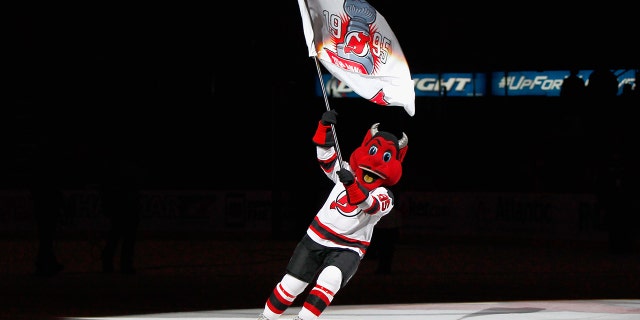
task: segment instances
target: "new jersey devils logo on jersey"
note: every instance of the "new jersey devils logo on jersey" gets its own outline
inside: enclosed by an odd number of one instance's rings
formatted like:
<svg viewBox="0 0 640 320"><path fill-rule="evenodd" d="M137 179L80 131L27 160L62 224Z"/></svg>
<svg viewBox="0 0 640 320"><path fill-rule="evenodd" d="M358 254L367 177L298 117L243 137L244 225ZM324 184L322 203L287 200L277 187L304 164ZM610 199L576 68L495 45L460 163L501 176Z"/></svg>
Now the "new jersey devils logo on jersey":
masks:
<svg viewBox="0 0 640 320"><path fill-rule="evenodd" d="M348 203L347 199L346 190L339 193L335 200L331 202L330 208L338 211L342 215L348 217L352 217L358 215L361 211L356 205L352 205Z"/></svg>

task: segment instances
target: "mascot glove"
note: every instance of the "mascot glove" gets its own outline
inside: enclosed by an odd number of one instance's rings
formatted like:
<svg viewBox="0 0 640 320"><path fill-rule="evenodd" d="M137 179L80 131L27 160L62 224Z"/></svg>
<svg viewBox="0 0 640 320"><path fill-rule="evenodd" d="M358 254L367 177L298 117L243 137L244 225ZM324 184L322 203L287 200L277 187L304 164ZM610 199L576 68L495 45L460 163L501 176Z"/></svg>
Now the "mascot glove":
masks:
<svg viewBox="0 0 640 320"><path fill-rule="evenodd" d="M341 182L346 186L353 184L355 182L355 178L352 172L346 169L341 169L337 171L337 172L340 182Z"/></svg>
<svg viewBox="0 0 640 320"><path fill-rule="evenodd" d="M347 199L350 205L356 205L363 202L367 199L368 195L368 190L355 181L353 174L349 170L341 169L337 171L338 177L345 187L347 194Z"/></svg>
<svg viewBox="0 0 640 320"><path fill-rule="evenodd" d="M337 122L337 115L338 115L337 111L336 111L332 109L323 113L321 120L322 124L326 126L327 125L335 125Z"/></svg>
<svg viewBox="0 0 640 320"><path fill-rule="evenodd" d="M315 133L313 137L313 141L316 145L326 147L332 147L336 145L335 140L333 134L331 125L335 125L337 121L337 113L334 109L323 113L321 120L318 122L318 126Z"/></svg>

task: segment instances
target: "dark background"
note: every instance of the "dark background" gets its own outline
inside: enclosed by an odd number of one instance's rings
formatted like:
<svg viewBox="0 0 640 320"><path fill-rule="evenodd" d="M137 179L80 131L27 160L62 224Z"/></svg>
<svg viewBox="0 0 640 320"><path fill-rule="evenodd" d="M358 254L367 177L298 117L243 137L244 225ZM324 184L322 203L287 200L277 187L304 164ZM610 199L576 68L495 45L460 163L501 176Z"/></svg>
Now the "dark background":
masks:
<svg viewBox="0 0 640 320"><path fill-rule="evenodd" d="M281 160L307 169L313 151L309 143L316 121L326 107L314 92L317 73L312 59L307 56L297 2L233 3L221 6L154 5L41 7L16 9L9 22L7 108L3 108L7 145L6 172L12 180L28 174L22 166L34 141L43 137L54 141L69 161L91 168L90 160L78 157L99 157L109 143L142 161L150 186L265 187L288 183L274 180ZM371 3L385 16L401 44L413 73L517 70L590 69L599 66L622 69L638 68L637 15L621 4L561 8L541 3L524 6L475 4L462 6L447 3L398 5L390 0ZM329 102L339 111L346 126L339 137L348 153L350 138L357 142L370 124L384 118L390 131L409 133L412 149L407 172L425 156L450 152L432 146L458 144L462 150L475 145L466 139L494 133L514 140L513 147L526 144L531 129L541 129L553 136L565 128L555 125L565 111L552 99L512 99L507 102L480 98L444 101L418 97L415 117L411 119L400 110L384 110L358 98ZM495 145L487 153L499 156L504 146Z"/></svg>
<svg viewBox="0 0 640 320"><path fill-rule="evenodd" d="M11 9L5 43L6 82L0 119L0 176L3 189L25 189L40 172L43 163L58 174L60 186L71 189L99 183L105 158L116 155L135 160L143 189L252 189L293 191L302 206L305 199L314 199L327 184L317 165L311 138L326 104L314 94L317 71L304 42L297 1L239 2L206 5L168 4L45 5ZM381 122L381 129L409 135L409 149L398 190L452 192L595 193L597 174L617 146L635 151L635 122L631 107L618 101L585 100L572 104L553 97L418 98L415 117L408 117L402 108L383 108L362 99L330 99L330 106L339 110L338 137L343 154L347 157L373 122ZM384 1L370 2L386 18L401 44L412 73L613 68L638 70L638 11L619 3L572 6L562 3L463 4L448 2ZM369 303L487 299L592 298L637 298L637 245L633 254L612 256L603 243L576 247L574 243L472 239L462 245L450 239L404 239L399 249L398 276L381 279L373 274L373 262L364 261L362 278L345 292L339 303ZM80 301L72 314L89 315L261 306L295 243L225 239L224 235L204 235L223 240L211 243L171 232L164 235L141 235L139 264L163 267L142 270L138 278L118 279L66 272L48 284L13 276L7 288L20 288L19 294L11 295L9 314L39 306L42 314L57 313L71 301ZM6 257L25 263L25 272L31 272L28 250L33 251L33 231L9 233ZM58 246L61 260L74 261L80 242L68 241ZM116 308L121 290L133 290L132 299ZM628 176L637 178L637 155L632 151ZM283 236L287 239L296 239L305 230L303 225ZM361 295L372 290L392 293L392 298ZM222 290L230 287L255 288L254 292ZM110 296L104 306L100 291ZM208 268L193 268L201 260Z"/></svg>
<svg viewBox="0 0 640 320"><path fill-rule="evenodd" d="M312 171L308 155L314 155L309 142L317 119L326 108L322 99L315 96L316 69L312 59L308 57L296 1L270 3L233 3L223 6L153 5L17 8L9 21L7 108L3 108L6 172L13 184L29 173L24 161L43 138L53 141L70 168L68 177L81 176L91 180L91 174L73 172L83 167L91 173L92 163L109 144L140 161L149 187L201 186L273 187L290 182L276 180L279 163L287 162L304 172ZM563 9L542 2L525 6L500 5L408 4L399 5L392 1L376 1L373 5L384 15L401 43L413 73L518 70L538 70L605 67L624 69L637 68L637 16L621 4ZM400 110L382 109L358 98L329 102L339 111L345 127L339 131L345 153L350 151L349 138L357 142L368 126L385 118L390 132L407 132L412 143L407 172L426 155L448 153L443 148L455 142L463 150L478 144L466 139L494 133L514 140L514 147L526 142L530 128L543 128L552 136L564 128L555 126L561 110L553 99L526 98L503 101L479 98L448 101L418 97L415 118L409 118ZM492 145L487 152L501 158L502 145Z"/></svg>

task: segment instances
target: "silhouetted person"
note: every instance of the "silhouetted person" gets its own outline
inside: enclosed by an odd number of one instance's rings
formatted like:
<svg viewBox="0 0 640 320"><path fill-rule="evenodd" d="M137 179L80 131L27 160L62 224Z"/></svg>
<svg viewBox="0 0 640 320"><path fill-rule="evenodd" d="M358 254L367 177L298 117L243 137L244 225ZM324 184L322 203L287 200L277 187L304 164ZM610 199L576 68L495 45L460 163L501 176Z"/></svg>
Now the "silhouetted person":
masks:
<svg viewBox="0 0 640 320"><path fill-rule="evenodd" d="M623 97L632 97L634 93L632 84L628 83L624 83L622 87L621 94L619 94Z"/></svg>
<svg viewBox="0 0 640 320"><path fill-rule="evenodd" d="M386 219L381 219L375 227L375 235L372 239L370 251L373 250L374 257L378 259L378 263L375 272L377 274L392 274L392 265L398 240L400 235L401 219L402 219L400 210L394 207Z"/></svg>
<svg viewBox="0 0 640 320"><path fill-rule="evenodd" d="M585 84L585 80L578 75L579 71L578 69L571 69L569 75L563 81L560 91L560 96L565 97L572 97L570 98L583 97L585 94L586 88Z"/></svg>
<svg viewBox="0 0 640 320"><path fill-rule="evenodd" d="M609 239L609 249L611 253L626 253L631 250L633 241L633 231L634 226L632 216L637 215L634 209L634 181L632 181L632 173L633 169L630 165L630 161L620 142L613 141L614 148L604 163L599 178L599 202L604 213Z"/></svg>
<svg viewBox="0 0 640 320"><path fill-rule="evenodd" d="M614 73L610 70L606 68L598 67L592 71L589 77L586 87L589 97L594 98L607 98L616 97L618 94L618 82L617 78Z"/></svg>
<svg viewBox="0 0 640 320"><path fill-rule="evenodd" d="M105 273L113 273L116 253L120 248L120 272L127 274L137 273L134 266L134 254L140 220L140 201L139 196L138 173L133 161L124 157L124 155L114 155L108 159L101 190L102 207L104 215L109 218L110 224L102 254L102 268Z"/></svg>
<svg viewBox="0 0 640 320"><path fill-rule="evenodd" d="M30 192L33 200L33 211L36 222L38 243L35 265L35 274L39 276L52 276L57 274L62 271L64 267L57 259L54 249L54 243L60 217L64 209L64 197L61 189L59 172L60 168L57 160L58 152L47 139L41 139L40 143L34 157L32 165Z"/></svg>
<svg viewBox="0 0 640 320"><path fill-rule="evenodd" d="M617 121L614 115L617 111L618 80L614 73L606 68L596 67L589 76L586 86L587 97L589 100L584 106L587 116L589 124L596 136L601 136L606 135L611 125L615 126ZM605 105L606 110L599 106Z"/></svg>
<svg viewBox="0 0 640 320"><path fill-rule="evenodd" d="M61 191L55 186L47 181L43 181L38 185L33 187L31 190L34 206L34 213L37 225L38 249L36 257L36 275L45 276L52 276L57 274L63 270L63 265L58 262L54 249L54 242L57 229L58 220L63 209L63 196Z"/></svg>
<svg viewBox="0 0 640 320"><path fill-rule="evenodd" d="M622 87L621 92L619 98L619 111L617 125L622 126L627 130L633 128L637 127L635 124L635 111L640 103L640 96L635 95L633 85L629 83L624 83ZM637 136L637 132L628 132L629 135Z"/></svg>

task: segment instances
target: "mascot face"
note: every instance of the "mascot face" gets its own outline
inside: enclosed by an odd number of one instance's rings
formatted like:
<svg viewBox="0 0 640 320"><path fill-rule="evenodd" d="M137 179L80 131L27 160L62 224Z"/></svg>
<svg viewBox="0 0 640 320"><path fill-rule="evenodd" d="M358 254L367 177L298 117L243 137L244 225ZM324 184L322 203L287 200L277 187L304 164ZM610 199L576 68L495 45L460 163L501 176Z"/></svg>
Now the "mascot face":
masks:
<svg viewBox="0 0 640 320"><path fill-rule="evenodd" d="M403 137L399 140L392 134L384 131L378 131L378 122L370 128L361 145L351 154L349 163L353 170L357 180L361 185L369 190L372 190L380 186L391 186L396 184L400 179L402 175L402 162L406 154L408 140L407 136L403 133Z"/></svg>

